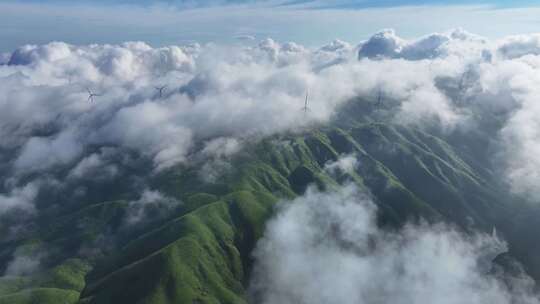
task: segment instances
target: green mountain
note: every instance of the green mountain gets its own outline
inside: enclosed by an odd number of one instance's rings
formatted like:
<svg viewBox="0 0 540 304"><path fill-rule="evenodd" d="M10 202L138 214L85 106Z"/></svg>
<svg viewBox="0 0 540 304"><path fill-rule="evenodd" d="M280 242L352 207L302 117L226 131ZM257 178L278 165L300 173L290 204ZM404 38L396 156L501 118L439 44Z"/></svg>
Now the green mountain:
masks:
<svg viewBox="0 0 540 304"><path fill-rule="evenodd" d="M36 220L30 222L21 237L0 242L0 270L5 270L9 261L17 254L31 259L46 256L39 271L30 275L6 276L0 279L0 304L55 303L105 304L134 303L156 304L175 303L246 303L246 290L253 262L251 252L280 200L294 198L313 186L325 191L350 182L370 193L379 208L378 220L380 225L393 229L411 221L447 221L467 231L478 230L489 232L495 226L509 242L511 251L504 259L516 258L535 279L540 279L540 246L531 248L535 236L526 232L533 231L540 211L511 196L487 160L487 150L481 128L476 133L464 135L448 134L438 131L394 124L364 102L352 101L330 124L313 126L293 133L275 135L252 141L230 160L230 165L216 180L206 180L199 174L204 162L178 166L149 179L152 187L180 201L178 207L148 206L146 220L133 226L125 225L131 207L127 199L92 203L75 202L71 205L44 209ZM329 171L326 166L344 155L354 157L359 164L353 172Z"/></svg>

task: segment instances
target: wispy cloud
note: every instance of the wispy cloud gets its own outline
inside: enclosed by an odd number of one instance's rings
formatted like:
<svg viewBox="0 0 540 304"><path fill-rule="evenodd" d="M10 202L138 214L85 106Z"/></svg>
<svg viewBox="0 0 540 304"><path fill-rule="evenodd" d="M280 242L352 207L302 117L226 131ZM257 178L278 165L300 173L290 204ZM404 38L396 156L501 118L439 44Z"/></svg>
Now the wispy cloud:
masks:
<svg viewBox="0 0 540 304"><path fill-rule="evenodd" d="M127 2L70 3L62 2L0 2L3 17L0 21L0 38L3 42L0 51L7 51L25 43L45 43L55 39L77 44L100 43L117 43L128 40L142 40L154 45L181 44L193 41L239 43L238 36L259 38L272 37L279 40L291 40L310 45L319 45L337 38L358 42L381 28L395 28L406 37L414 37L433 31L441 31L451 28L462 27L489 37L500 37L505 35L535 31L540 8L501 7L495 10L493 4L454 3L450 4L432 2L404 1L384 2L389 5L373 5L373 1L354 2L354 7L343 1L310 1L285 3L281 1L229 2L223 7L223 1L210 2L206 5L186 6L189 2L182 2L185 6L179 6L174 3L154 2L143 5Z"/></svg>

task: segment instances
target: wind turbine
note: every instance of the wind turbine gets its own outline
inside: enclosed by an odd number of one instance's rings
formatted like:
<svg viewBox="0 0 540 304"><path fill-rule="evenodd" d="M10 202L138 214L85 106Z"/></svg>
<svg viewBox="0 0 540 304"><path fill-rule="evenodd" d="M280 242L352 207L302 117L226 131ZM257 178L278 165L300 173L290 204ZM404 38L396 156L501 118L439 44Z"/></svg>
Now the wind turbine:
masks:
<svg viewBox="0 0 540 304"><path fill-rule="evenodd" d="M168 86L166 85L159 87L155 87L155 88L159 93L159 98L162 98L162 96L164 89Z"/></svg>
<svg viewBox="0 0 540 304"><path fill-rule="evenodd" d="M381 86L378 86L377 93L377 105L381 106L383 99L383 94Z"/></svg>
<svg viewBox="0 0 540 304"><path fill-rule="evenodd" d="M89 96L88 97L88 101L90 102L94 102L94 97L98 97L103 95L102 94L98 94L94 93L88 88L86 88L87 91Z"/></svg>
<svg viewBox="0 0 540 304"><path fill-rule="evenodd" d="M309 90L308 92L307 90L305 98L305 103L303 108L302 109L304 112L304 114L307 114L308 110L309 110L308 105Z"/></svg>
<svg viewBox="0 0 540 304"><path fill-rule="evenodd" d="M465 79L468 75L467 74L468 72L466 71L464 72L463 72L460 78L458 85L458 89L460 93L462 93L465 86Z"/></svg>

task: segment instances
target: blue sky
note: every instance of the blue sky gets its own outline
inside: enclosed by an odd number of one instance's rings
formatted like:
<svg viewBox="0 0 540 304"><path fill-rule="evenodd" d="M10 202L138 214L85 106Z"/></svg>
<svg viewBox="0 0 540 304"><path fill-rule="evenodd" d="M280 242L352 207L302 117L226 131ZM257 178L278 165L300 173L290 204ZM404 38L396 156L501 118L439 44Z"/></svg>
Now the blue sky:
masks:
<svg viewBox="0 0 540 304"><path fill-rule="evenodd" d="M274 3L282 5L298 4L317 5L329 8L354 8L358 9L376 7L388 7L418 5L446 5L469 4L489 4L504 7L508 7L531 6L539 3L538 0L475 0L456 0L452 1L442 0L157 0L85 0L75 2L78 3L87 3L108 5L127 4L143 5L146 6L158 3L164 3L181 7L204 7L235 4L255 4ZM14 0L9 2L27 3L59 3L68 4L74 2L67 0L47 0L43 1L35 0ZM9 1L4 0L0 2L8 2Z"/></svg>
<svg viewBox="0 0 540 304"><path fill-rule="evenodd" d="M311 46L322 45L338 37L356 44L382 28L394 28L401 36L410 38L460 27L477 34L492 38L521 33L540 32L540 0L494 1L481 0L475 1L407 0L362 0L358 1L344 0L271 0L261 1L239 0L172 0L166 1L124 0L73 1L59 0L38 1L18 0L0 0L0 52L6 52L24 44L38 44L53 41L64 41L76 44L103 43L118 43L124 41L139 40L155 45L182 44L197 42L239 43L238 36L253 36L255 41L269 37L282 41L294 41Z"/></svg>

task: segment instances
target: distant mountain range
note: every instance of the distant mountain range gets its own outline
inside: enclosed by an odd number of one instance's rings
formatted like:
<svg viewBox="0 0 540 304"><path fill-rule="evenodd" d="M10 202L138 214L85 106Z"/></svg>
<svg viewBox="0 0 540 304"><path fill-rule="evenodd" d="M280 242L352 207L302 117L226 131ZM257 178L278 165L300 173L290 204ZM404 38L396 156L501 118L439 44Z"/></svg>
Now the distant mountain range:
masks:
<svg viewBox="0 0 540 304"><path fill-rule="evenodd" d="M311 186L325 192L352 183L370 195L378 207L378 224L389 229L398 229L406 223L423 221L448 223L465 232L482 231L491 235L494 228L509 243L509 251L495 258L493 271L512 276L523 276L525 272L536 280L540 279L540 247L534 237L540 220L540 208L526 203L510 194L488 160L485 130L481 128L466 134L449 133L394 124L386 118L387 105L368 100L353 99L342 107L330 123L270 136L250 142L224 163L201 162L176 166L156 175L148 173L150 184L169 198L158 204L134 203L120 181L105 194L110 197L127 199L87 201L43 208L38 217L29 220L17 239L3 239L0 245L0 272L15 273L0 278L0 304L39 304L202 303L245 303L253 265L252 251L263 234L267 220L272 217L280 200L301 196ZM26 272L16 268L17 257L24 266L33 260L40 261L39 271ZM331 166L345 157L357 164L353 167ZM212 179L200 174L203 166L209 166L215 174ZM137 222L133 226L129 224L134 215ZM145 171L143 162L140 167L132 170Z"/></svg>

